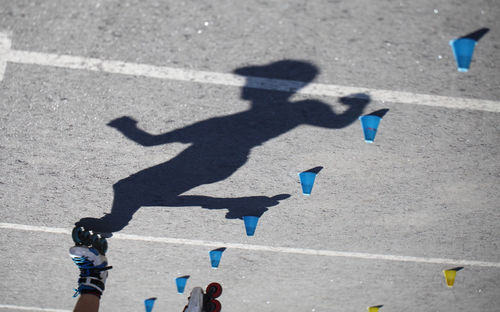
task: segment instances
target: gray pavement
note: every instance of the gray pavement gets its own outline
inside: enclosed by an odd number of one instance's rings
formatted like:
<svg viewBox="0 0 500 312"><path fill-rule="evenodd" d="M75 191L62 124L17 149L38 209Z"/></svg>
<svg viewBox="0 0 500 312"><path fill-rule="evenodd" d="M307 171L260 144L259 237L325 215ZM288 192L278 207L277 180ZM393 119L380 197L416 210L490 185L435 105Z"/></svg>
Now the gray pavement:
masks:
<svg viewBox="0 0 500 312"><path fill-rule="evenodd" d="M252 148L247 161L227 178L194 188L183 194L219 198L292 195L262 214L255 237L246 237L241 219L226 218L227 209L156 205L139 209L121 233L261 245L393 255L500 262L500 201L499 113L370 101L362 113L388 108L373 145L365 144L358 120L336 130L302 124ZM248 65L264 65L285 59L299 59L315 64L321 72L315 82L499 101L500 4L490 1L404 2L359 0L355 1L269 1L165 2L143 1L132 2L0 1L0 31L11 31L14 49L71 55L227 73ZM84 217L100 218L111 210L114 184L143 170L167 162L192 145L178 142L145 148L106 124L124 115L138 120L138 127L152 134L165 133L214 118L242 113L251 107L240 88L9 63L0 87L1 128L0 147L0 222L71 229L74 223ZM381 311L499 311L500 268L467 266L457 274L456 286L448 290L441 272L450 265L344 258L229 249L225 252L219 270L209 268L208 247L127 241L110 238L108 258L113 266L102 302L102 311L129 311L143 309L143 299L158 296L155 311L181 311L187 296L176 294L174 277L189 274L188 288L216 281L223 283L222 311L366 311L367 306L383 304ZM66 253L72 242L68 235L1 229L0 306L5 305L71 310L75 300L71 297L78 273ZM484 26L491 30L479 43L469 73L457 73L448 41ZM302 196L296 173L317 166L323 166L310 197ZM318 100L340 114L347 108L337 98L294 95L290 101ZM256 122L255 128L265 127L270 119ZM270 118L282 123L288 114ZM268 98L280 98L278 93L268 92ZM183 176L169 179L181 183Z"/></svg>

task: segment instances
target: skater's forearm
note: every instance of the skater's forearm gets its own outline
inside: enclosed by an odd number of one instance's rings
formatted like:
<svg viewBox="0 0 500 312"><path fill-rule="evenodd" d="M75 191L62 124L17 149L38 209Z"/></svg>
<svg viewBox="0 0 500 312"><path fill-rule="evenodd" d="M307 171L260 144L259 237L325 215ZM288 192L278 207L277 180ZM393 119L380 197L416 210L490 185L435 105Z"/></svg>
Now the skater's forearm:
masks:
<svg viewBox="0 0 500 312"><path fill-rule="evenodd" d="M129 139L143 146L153 146L165 143L163 142L159 142L158 137L159 136L153 135L152 135L136 127L129 127L131 128L126 128L118 129L121 133Z"/></svg>
<svg viewBox="0 0 500 312"><path fill-rule="evenodd" d="M129 117L125 116L114 120L109 123L108 122L108 126L115 128L119 131L125 136L129 139L141 145L146 146L152 146L164 144L173 142L177 141L173 138L176 136L172 132L159 135L152 135L142 130L137 127L137 121ZM178 131L175 133L178 134Z"/></svg>
<svg viewBox="0 0 500 312"><path fill-rule="evenodd" d="M349 107L342 114L338 114L328 106L324 105L317 105L314 110L316 114L312 120L308 122L315 126L333 129L343 128L349 125L357 119L362 114L365 107L370 103L370 99L368 96L361 94L357 94L349 97L344 97L340 99L340 102Z"/></svg>
<svg viewBox="0 0 500 312"><path fill-rule="evenodd" d="M91 294L81 294L77 302L73 311L74 312L97 312L99 309L100 298L98 296Z"/></svg>

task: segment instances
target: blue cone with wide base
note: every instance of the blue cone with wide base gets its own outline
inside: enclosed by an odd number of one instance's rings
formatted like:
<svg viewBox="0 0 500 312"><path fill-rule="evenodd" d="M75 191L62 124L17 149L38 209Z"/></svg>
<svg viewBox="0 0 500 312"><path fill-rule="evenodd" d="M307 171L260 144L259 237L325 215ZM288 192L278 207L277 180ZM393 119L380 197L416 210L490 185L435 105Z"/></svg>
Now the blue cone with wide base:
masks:
<svg viewBox="0 0 500 312"><path fill-rule="evenodd" d="M245 225L246 232L247 236L253 236L255 232L256 227L258 222L259 217L253 216L244 216L243 218Z"/></svg>
<svg viewBox="0 0 500 312"><path fill-rule="evenodd" d="M311 194L316 175L316 173L312 172L306 172L308 171L300 173L299 172L299 176L302 188L303 194L308 196Z"/></svg>
<svg viewBox="0 0 500 312"><path fill-rule="evenodd" d="M219 249L215 250L210 251L209 255L210 255L211 264L212 268L218 268L221 258L223 251Z"/></svg>
<svg viewBox="0 0 500 312"><path fill-rule="evenodd" d="M379 116L371 115L360 116L359 119L361 122L365 140L366 143L373 143L381 118Z"/></svg>
<svg viewBox="0 0 500 312"><path fill-rule="evenodd" d="M187 279L190 277L186 276L181 277L177 278L176 277L176 282L177 290L179 294L183 294L186 285Z"/></svg>
<svg viewBox="0 0 500 312"><path fill-rule="evenodd" d="M151 312L153 308L156 298L149 298L144 301L145 307L146 312Z"/></svg>
<svg viewBox="0 0 500 312"><path fill-rule="evenodd" d="M466 72L469 70L472 57L477 41L469 38L460 38L458 39L452 40L449 42L452 48L454 56L456 61L457 67L459 72Z"/></svg>

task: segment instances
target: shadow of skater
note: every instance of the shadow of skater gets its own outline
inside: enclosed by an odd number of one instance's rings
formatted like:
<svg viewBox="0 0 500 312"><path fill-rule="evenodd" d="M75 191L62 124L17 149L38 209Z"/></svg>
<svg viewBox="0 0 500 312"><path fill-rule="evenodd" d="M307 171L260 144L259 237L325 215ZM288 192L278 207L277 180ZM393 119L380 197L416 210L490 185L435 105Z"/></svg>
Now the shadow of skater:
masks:
<svg viewBox="0 0 500 312"><path fill-rule="evenodd" d="M201 185L222 181L230 176L246 163L252 149L303 124L333 129L346 127L359 117L369 102L369 98L352 102L347 101L347 110L342 114L337 114L326 104L317 100L289 101L294 92L272 91L252 88L256 82L273 80L258 78L263 77L278 79L300 79L302 87L314 79L318 72L317 68L309 63L291 60L285 60L262 66L252 66L238 69L234 72L247 77L247 84L242 90L242 98L251 102L250 109L234 114L207 119L160 135L152 135L138 128L135 120L126 116L111 121L108 125L115 128L132 141L144 146L155 146L174 142L191 143L189 147L168 161L140 171L114 184L114 199L111 212L100 219L82 218L76 225L85 226L99 232L115 232L124 228L139 208L147 206L198 206L209 209L227 209L226 218L241 218L246 215L260 216L272 206L278 205L280 200L288 198L289 194L282 194L271 197L261 196L234 198L215 198L207 196L182 196L181 194Z"/></svg>

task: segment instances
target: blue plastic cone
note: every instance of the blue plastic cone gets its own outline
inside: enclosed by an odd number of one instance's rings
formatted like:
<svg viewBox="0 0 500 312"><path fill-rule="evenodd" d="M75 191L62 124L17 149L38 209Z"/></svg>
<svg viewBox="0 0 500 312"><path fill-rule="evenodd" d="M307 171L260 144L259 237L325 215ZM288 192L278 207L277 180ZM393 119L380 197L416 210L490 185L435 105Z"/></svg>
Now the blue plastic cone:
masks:
<svg viewBox="0 0 500 312"><path fill-rule="evenodd" d="M145 307L146 312L151 312L153 308L156 298L149 298L144 301Z"/></svg>
<svg viewBox="0 0 500 312"><path fill-rule="evenodd" d="M210 256L211 264L212 268L218 268L221 258L223 251L221 250L213 250L209 252ZM254 229L255 231L255 228Z"/></svg>
<svg viewBox="0 0 500 312"><path fill-rule="evenodd" d="M188 276L184 276L182 277L176 278L176 282L177 288L178 293L181 294L183 293L186 285L186 283L189 277Z"/></svg>
<svg viewBox="0 0 500 312"><path fill-rule="evenodd" d="M371 115L360 116L359 119L361 122L362 127L365 139L365 142L369 143L373 143L381 118L379 116Z"/></svg>
<svg viewBox="0 0 500 312"><path fill-rule="evenodd" d="M258 221L259 218L255 216L244 216L243 219L245 224L246 232L247 236L253 236L257 225Z"/></svg>
<svg viewBox="0 0 500 312"><path fill-rule="evenodd" d="M302 188L303 194L308 196L311 194L316 175L316 173L312 172L301 172L303 173L299 173L299 176Z"/></svg>
<svg viewBox="0 0 500 312"><path fill-rule="evenodd" d="M477 41L469 38L461 38L453 40L449 42L452 48L459 72L467 72L469 68L472 57Z"/></svg>

